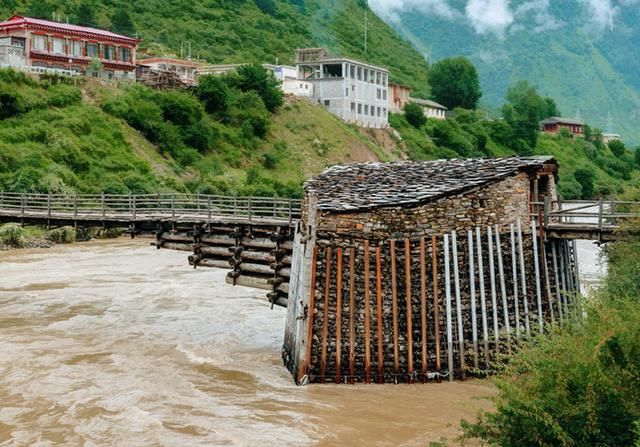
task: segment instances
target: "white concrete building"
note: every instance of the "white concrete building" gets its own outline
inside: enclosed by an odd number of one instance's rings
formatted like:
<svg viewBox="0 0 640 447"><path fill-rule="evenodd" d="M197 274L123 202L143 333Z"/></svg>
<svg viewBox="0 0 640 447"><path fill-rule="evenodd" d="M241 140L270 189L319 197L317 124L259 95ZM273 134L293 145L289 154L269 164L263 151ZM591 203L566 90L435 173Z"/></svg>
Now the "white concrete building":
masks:
<svg viewBox="0 0 640 447"><path fill-rule="evenodd" d="M324 106L332 113L345 121L359 126L373 128L383 128L388 127L388 70L363 62L352 59L344 58L330 57L325 49L317 48L310 49L300 49L296 51L296 63L299 79L313 83L313 99Z"/></svg>
<svg viewBox="0 0 640 447"><path fill-rule="evenodd" d="M422 107L425 115L428 118L443 120L447 119L446 118L447 107L444 106L436 102L431 100L427 100L416 98L410 98L409 101L418 105Z"/></svg>

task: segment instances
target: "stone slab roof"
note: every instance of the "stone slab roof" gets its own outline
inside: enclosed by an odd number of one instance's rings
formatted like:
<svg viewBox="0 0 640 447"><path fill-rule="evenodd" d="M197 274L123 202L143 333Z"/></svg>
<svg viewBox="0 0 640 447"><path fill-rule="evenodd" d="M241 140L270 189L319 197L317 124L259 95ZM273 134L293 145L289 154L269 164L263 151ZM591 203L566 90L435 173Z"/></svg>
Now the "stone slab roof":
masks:
<svg viewBox="0 0 640 447"><path fill-rule="evenodd" d="M363 211L376 208L396 206L414 206L433 201L478 187L499 181L523 171L540 169L545 165L557 165L556 161L550 156L534 157L485 158L471 159L457 159L414 162L376 163L358 163L331 167L321 174L312 178L305 183L305 192L317 194L319 211L338 212Z"/></svg>

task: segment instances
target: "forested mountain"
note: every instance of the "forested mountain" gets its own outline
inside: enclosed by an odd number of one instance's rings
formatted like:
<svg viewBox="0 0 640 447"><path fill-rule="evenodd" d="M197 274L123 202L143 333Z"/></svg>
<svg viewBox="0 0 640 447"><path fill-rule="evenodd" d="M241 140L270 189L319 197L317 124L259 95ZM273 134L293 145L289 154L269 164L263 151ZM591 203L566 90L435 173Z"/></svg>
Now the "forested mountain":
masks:
<svg viewBox="0 0 640 447"><path fill-rule="evenodd" d="M45 18L57 17L75 23L91 24L143 38L142 49L161 55L167 53L180 54L181 47L186 56L190 45L192 57L199 57L211 63L241 63L248 62L271 63L292 63L295 48L325 46L334 54L361 58L388 67L391 73L391 79L410 85L420 93L427 90L427 67L423 57L407 42L374 14L368 15L368 43L366 55L364 49L364 35L365 11L360 0L150 0L138 1L116 0L0 0L0 15L7 17L14 13L28 14Z"/></svg>
<svg viewBox="0 0 640 447"><path fill-rule="evenodd" d="M640 144L640 58L637 53L640 42L640 4L636 1L594 0L492 0L435 0L427 1L371 0L370 5L404 35L416 44L430 61L456 55L467 55L476 64L480 72L485 103L494 107L502 104L507 87L524 78L536 85L542 94L555 98L563 114L569 117L579 115L593 126L606 131L609 111L614 125L612 131L622 134L627 143Z"/></svg>

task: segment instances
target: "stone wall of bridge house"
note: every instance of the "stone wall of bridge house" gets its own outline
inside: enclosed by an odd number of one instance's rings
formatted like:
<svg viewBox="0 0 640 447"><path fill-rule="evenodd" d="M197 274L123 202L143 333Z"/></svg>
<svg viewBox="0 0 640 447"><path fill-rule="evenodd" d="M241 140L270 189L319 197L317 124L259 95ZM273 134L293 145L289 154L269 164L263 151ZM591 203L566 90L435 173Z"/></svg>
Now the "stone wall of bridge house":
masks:
<svg viewBox="0 0 640 447"><path fill-rule="evenodd" d="M314 303L312 319L311 354L306 371L310 382L367 382L376 383L421 382L434 379L433 373L441 373L443 378L461 379L489 374L507 351L517 348L518 338L539 332L541 320L545 326L559 321L561 312L567 313L566 304L560 310L550 253L546 253L546 271L542 261L543 251L539 251L539 265L540 308L538 300L532 232L523 230L523 246L525 290L524 294L516 230L514 239L516 247L514 272L510 231L499 233L500 252L494 232L490 241L487 230L481 230L482 273L479 269L478 245L474 230L470 255L467 233L456 235L457 259L453 250L453 239L449 238L449 277L446 272L444 236L425 237L423 250L420 239L369 241L367 269L365 246L360 240L349 244L318 242L315 263ZM473 342L473 310L474 305L477 343ZM483 318L482 290L484 290L485 312ZM450 300L450 319L447 312L447 296ZM407 242L409 247L408 280L407 275ZM458 268L458 283L455 279L455 264ZM448 331L450 326L452 338L449 346ZM475 284L475 294L471 290L472 277ZM562 299L569 300L570 291ZM393 283L396 287L394 304ZM486 321L486 340L483 322ZM435 262L433 244L435 237ZM472 256L474 268L470 269Z"/></svg>
<svg viewBox="0 0 640 447"><path fill-rule="evenodd" d="M539 330L538 315L546 322L559 315L550 251L538 250L540 258L546 253L547 266L539 262L540 312L538 305L532 233L529 224L529 177L525 173L421 207L407 208L397 207L373 210L362 213L321 214L309 217L308 196L304 200L301 232L308 235L312 228L317 231L316 257L309 265L306 274L309 281L311 264L315 263L314 303L312 312L304 307L309 305L310 286L297 301L298 329L304 323L303 335L290 339L289 346L297 346L298 356L287 365L292 372L303 371L311 382L379 382L421 381L436 372L446 375L449 370L455 378L486 374L500 354L516 346L516 331L526 335L527 319L530 332ZM445 277L444 234L456 229L460 306L457 299L452 244L449 245L450 263L449 278ZM519 217L522 222L526 294L522 290L522 277L516 231L514 235L516 269L514 273L510 227ZM484 337L481 289L475 228L480 228L487 329L486 343ZM452 362L450 366L447 334L447 282L450 288L451 304L451 346ZM473 343L471 275L475 283L476 332L477 344ZM312 318L311 357L305 358L304 349L308 341L306 318ZM369 245L368 300L365 283L365 239ZM471 273L467 230L472 229L474 268ZM406 240L408 236L410 249L409 284L406 278ZM493 272L490 261L488 226L492 226ZM392 274L391 240L395 242L395 278ZM495 236L496 224L500 233L501 269ZM435 237L436 276L434 281L432 237ZM380 290L378 299L377 256L380 252ZM411 328L411 357L408 350L409 324ZM342 258L342 272L338 274L338 257ZM424 256L421 256L421 237L424 237ZM367 374L367 332L369 351L369 366ZM393 286L395 282L396 288L395 313ZM433 283L438 285L437 302ZM438 327L436 332L436 306L438 310ZM421 302L424 283L425 305ZM394 312L397 317L397 324L394 332ZM342 278L338 294L338 275ZM411 316L406 312L410 301ZM331 246L331 260L326 259Z"/></svg>

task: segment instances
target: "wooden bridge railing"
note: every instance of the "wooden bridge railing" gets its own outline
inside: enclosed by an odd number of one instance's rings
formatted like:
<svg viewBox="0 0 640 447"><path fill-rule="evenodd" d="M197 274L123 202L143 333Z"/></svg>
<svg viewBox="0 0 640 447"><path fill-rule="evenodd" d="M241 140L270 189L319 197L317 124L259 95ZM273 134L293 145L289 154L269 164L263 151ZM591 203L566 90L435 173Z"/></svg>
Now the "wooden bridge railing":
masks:
<svg viewBox="0 0 640 447"><path fill-rule="evenodd" d="M268 219L292 221L300 217L300 200L271 197L251 197L191 194L160 194L126 195L101 194L85 195L12 193L0 192L0 213L16 217L85 219L90 218L107 220L114 219L135 221L153 218L169 219L174 218L197 217L204 220L224 216L252 219Z"/></svg>
<svg viewBox="0 0 640 447"><path fill-rule="evenodd" d="M566 201L552 201L546 198L544 202L534 202L534 211L531 216L538 219L541 215L545 227L581 227L605 231L617 229L623 221L631 219L640 219L640 202L609 200L602 199L595 201L582 200Z"/></svg>

